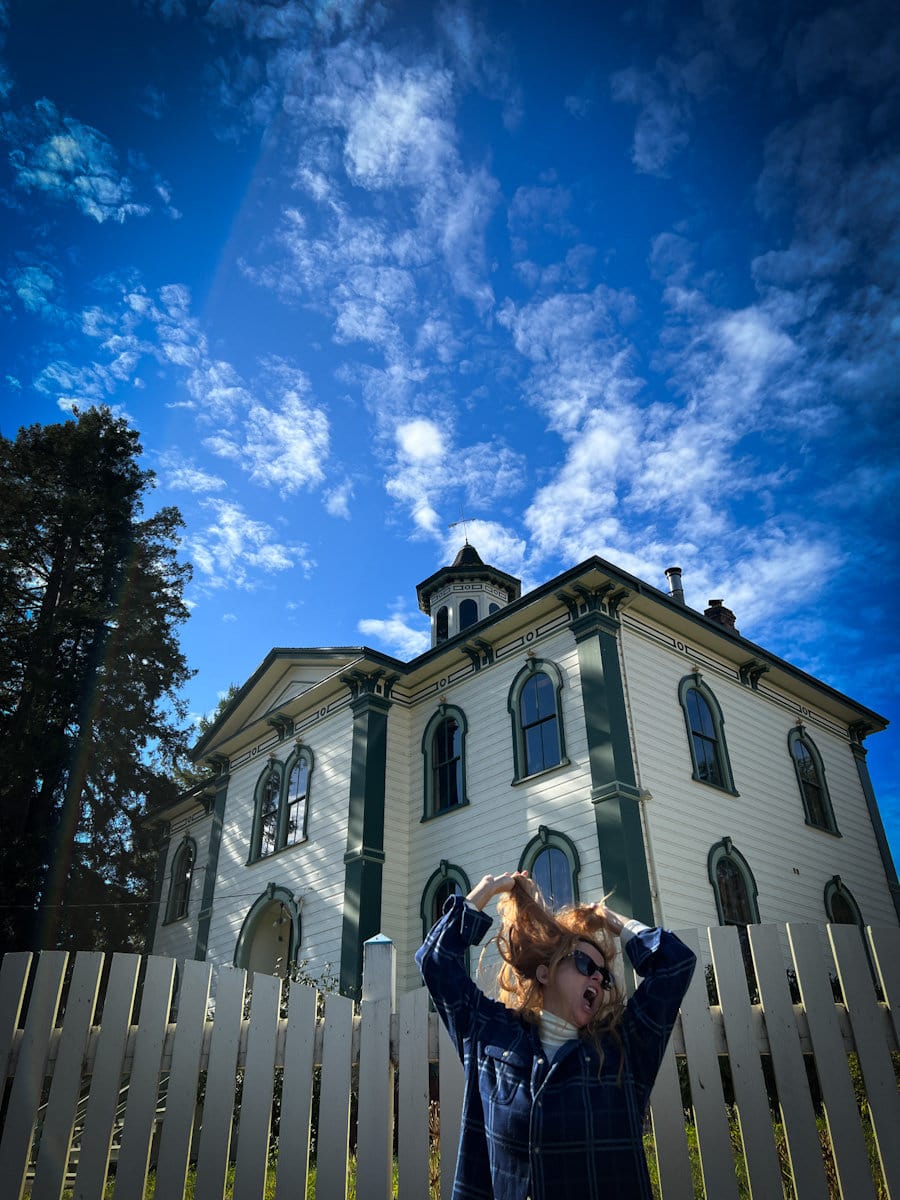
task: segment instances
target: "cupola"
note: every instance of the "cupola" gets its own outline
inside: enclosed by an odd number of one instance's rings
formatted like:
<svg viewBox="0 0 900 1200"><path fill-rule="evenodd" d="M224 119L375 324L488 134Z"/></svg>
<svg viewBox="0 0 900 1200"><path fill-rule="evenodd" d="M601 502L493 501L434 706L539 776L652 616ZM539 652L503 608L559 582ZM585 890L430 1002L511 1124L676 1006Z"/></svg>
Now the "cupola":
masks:
<svg viewBox="0 0 900 1200"><path fill-rule="evenodd" d="M489 565L484 564L475 548L466 542L451 565L443 567L416 587L420 609L431 618L431 646L440 644L509 604L521 596L521 581Z"/></svg>

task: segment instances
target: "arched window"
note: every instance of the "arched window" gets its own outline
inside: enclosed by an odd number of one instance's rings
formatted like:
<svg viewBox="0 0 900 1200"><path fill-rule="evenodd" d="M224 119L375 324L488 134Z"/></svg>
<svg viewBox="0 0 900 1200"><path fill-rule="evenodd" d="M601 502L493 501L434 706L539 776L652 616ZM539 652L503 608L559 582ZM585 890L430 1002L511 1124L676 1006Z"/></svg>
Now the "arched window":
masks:
<svg viewBox="0 0 900 1200"><path fill-rule="evenodd" d="M294 755L287 764L287 787L284 806L284 825L282 843L286 847L306 840L308 823L310 778L313 766L313 757L310 749L298 744Z"/></svg>
<svg viewBox="0 0 900 1200"><path fill-rule="evenodd" d="M488 614L492 615L500 610L500 605L495 602L490 602L488 610Z"/></svg>
<svg viewBox="0 0 900 1200"><path fill-rule="evenodd" d="M840 875L834 875L825 886L824 895L825 909L829 923L856 925L862 930L864 924L861 912L852 894L842 881Z"/></svg>
<svg viewBox="0 0 900 1200"><path fill-rule="evenodd" d="M733 845L730 837L725 837L710 849L708 857L708 874L713 889L719 924L733 926L737 928L749 986L752 990L755 985L755 977L747 930L748 925L759 923L758 894L754 877L747 861Z"/></svg>
<svg viewBox="0 0 900 1200"><path fill-rule="evenodd" d="M533 775L560 765L567 765L561 703L563 677L555 663L531 658L514 680L508 697L508 709L511 715L514 757L514 783Z"/></svg>
<svg viewBox="0 0 900 1200"><path fill-rule="evenodd" d="M435 622L436 642L439 643L448 640L449 630L449 620L448 607L445 605L439 608L436 614Z"/></svg>
<svg viewBox="0 0 900 1200"><path fill-rule="evenodd" d="M465 758L466 718L459 708L442 704L427 725L422 742L422 751L424 758L424 820L467 804Z"/></svg>
<svg viewBox="0 0 900 1200"><path fill-rule="evenodd" d="M186 837L174 855L170 876L169 894L166 912L166 921L174 921L186 917L188 913L193 870L196 859L196 845L193 839Z"/></svg>
<svg viewBox="0 0 900 1200"><path fill-rule="evenodd" d="M465 599L460 603L459 610L459 629L462 630L478 622L478 609L476 601L472 599Z"/></svg>
<svg viewBox="0 0 900 1200"><path fill-rule="evenodd" d="M472 889L467 876L462 869L443 859L438 869L431 875L423 891L420 913L423 925L423 937L429 931L441 915L447 899L456 894L465 896Z"/></svg>
<svg viewBox="0 0 900 1200"><path fill-rule="evenodd" d="M788 736L788 746L793 762L804 809L806 823L812 826L834 834L838 832L825 779L824 767L818 750L803 726L799 725L791 730Z"/></svg>
<svg viewBox="0 0 900 1200"><path fill-rule="evenodd" d="M713 692L702 680L698 672L682 678L679 687L679 700L683 710L692 762L694 779L737 795L734 785L724 732L724 720L721 709Z"/></svg>
<svg viewBox="0 0 900 1200"><path fill-rule="evenodd" d="M314 763L312 751L298 742L286 767L272 759L257 782L254 819L248 862L252 862L306 840L308 826L310 782Z"/></svg>
<svg viewBox="0 0 900 1200"><path fill-rule="evenodd" d="M547 903L555 910L578 902L578 877L580 870L580 862L574 843L564 834L541 826L536 837L527 845L521 857L518 869L528 871Z"/></svg>

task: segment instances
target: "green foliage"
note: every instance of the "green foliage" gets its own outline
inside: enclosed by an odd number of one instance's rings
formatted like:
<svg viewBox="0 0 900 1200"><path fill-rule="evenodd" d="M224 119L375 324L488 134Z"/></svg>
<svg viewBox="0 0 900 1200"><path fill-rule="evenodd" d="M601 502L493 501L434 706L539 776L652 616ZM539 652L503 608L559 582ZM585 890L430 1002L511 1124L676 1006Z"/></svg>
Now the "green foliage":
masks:
<svg viewBox="0 0 900 1200"><path fill-rule="evenodd" d="M191 569L177 560L180 513L171 507L147 516L143 508L154 477L137 463L141 450L137 433L107 409L94 407L61 424L23 428L13 440L0 437L0 950L57 945L69 948L138 949L146 922L153 853L138 822L145 807L167 802L176 795L171 766L185 753L184 706L177 695L190 675L175 633L188 614L181 595Z"/></svg>

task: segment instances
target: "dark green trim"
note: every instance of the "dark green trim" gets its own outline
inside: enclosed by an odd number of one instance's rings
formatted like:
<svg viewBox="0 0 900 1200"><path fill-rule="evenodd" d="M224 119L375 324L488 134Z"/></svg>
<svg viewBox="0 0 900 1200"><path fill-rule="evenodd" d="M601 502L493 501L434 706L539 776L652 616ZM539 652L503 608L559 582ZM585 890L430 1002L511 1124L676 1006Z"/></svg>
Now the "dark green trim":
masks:
<svg viewBox="0 0 900 1200"><path fill-rule="evenodd" d="M195 960L205 961L207 952L214 894L216 884L229 777L225 775L217 778L215 797L213 805L206 862L195 952Z"/></svg>
<svg viewBox="0 0 900 1200"><path fill-rule="evenodd" d="M747 886L755 923L759 923L758 890L753 872L744 856L734 847L730 837L726 836L710 848L707 861L708 877L713 890L719 925L726 924L715 872L720 858L727 857L734 861Z"/></svg>
<svg viewBox="0 0 900 1200"><path fill-rule="evenodd" d="M340 992L358 998L361 990L364 942L381 932L382 878L383 873L388 714L391 702L376 694L360 689L350 706L353 716L347 850L344 857L345 875L340 974Z"/></svg>
<svg viewBox="0 0 900 1200"><path fill-rule="evenodd" d="M268 763L259 776L254 791L254 801L253 818L246 866L271 856L261 855L262 813L262 805L269 777L274 774L278 777L278 813L280 818L285 783L284 764L270 755Z"/></svg>
<svg viewBox="0 0 900 1200"><path fill-rule="evenodd" d="M569 863L573 902L578 904L580 897L578 880L581 868L579 856L574 842L565 834L541 825L536 836L528 843L521 854L517 869L521 871L526 870L532 875L535 861L544 850L552 848L561 851Z"/></svg>
<svg viewBox="0 0 900 1200"><path fill-rule="evenodd" d="M300 910L292 892L286 887L270 882L263 893L254 901L245 918L236 942L233 963L235 967L246 968L246 943L252 939L257 919L261 911L274 902L283 904L289 915L291 928L289 942L284 962L284 974L296 960L302 942Z"/></svg>
<svg viewBox="0 0 900 1200"><path fill-rule="evenodd" d="M850 746L856 765L875 838L884 869L886 880L898 919L900 922L900 885L887 838L885 832L867 765L867 751L860 741L851 741Z"/></svg>
<svg viewBox="0 0 900 1200"><path fill-rule="evenodd" d="M627 712L616 637L617 619L597 611L572 621L578 652L595 818L604 888L615 893L615 909L652 926L654 917L635 770L632 756Z"/></svg>
<svg viewBox="0 0 900 1200"><path fill-rule="evenodd" d="M145 953L149 954L153 953L165 874L165 868L170 846L170 838L167 824L158 830L158 836L155 840L155 848L157 856L156 867L152 889L145 936Z"/></svg>
<svg viewBox="0 0 900 1200"><path fill-rule="evenodd" d="M164 924L185 920L189 915L193 874L197 864L197 844L195 839L186 832L172 858L172 862L169 874L169 883ZM182 856L189 851L192 851L190 878L185 899L185 911L177 916L173 914L173 891L175 883L176 873L180 874Z"/></svg>

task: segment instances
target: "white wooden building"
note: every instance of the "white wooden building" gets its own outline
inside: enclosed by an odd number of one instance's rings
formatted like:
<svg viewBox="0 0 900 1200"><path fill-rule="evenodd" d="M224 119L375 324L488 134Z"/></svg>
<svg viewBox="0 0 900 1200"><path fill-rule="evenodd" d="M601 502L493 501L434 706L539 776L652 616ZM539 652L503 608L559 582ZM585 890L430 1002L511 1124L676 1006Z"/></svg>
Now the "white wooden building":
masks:
<svg viewBox="0 0 900 1200"><path fill-rule="evenodd" d="M418 985L412 954L449 891L467 889L486 872L528 867L556 902L614 892L616 909L675 928L791 921L897 925L900 891L866 766L864 738L886 727L885 719L740 636L731 612L716 600L703 612L687 607L676 567L664 592L594 557L522 596L519 581L483 562L467 544L454 561L418 586L419 605L432 619L432 648L407 663L366 647L274 648L193 751L213 772L208 781L149 818L161 834L151 948L154 953L278 973L301 961L313 977L331 967L344 994L358 994L364 941L382 932L397 944L399 990Z"/></svg>

